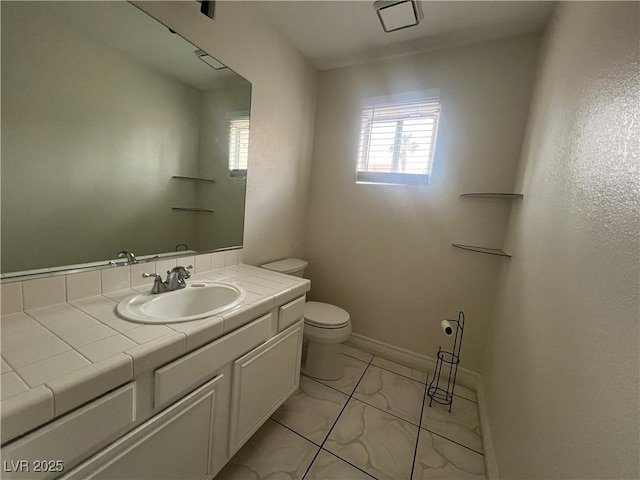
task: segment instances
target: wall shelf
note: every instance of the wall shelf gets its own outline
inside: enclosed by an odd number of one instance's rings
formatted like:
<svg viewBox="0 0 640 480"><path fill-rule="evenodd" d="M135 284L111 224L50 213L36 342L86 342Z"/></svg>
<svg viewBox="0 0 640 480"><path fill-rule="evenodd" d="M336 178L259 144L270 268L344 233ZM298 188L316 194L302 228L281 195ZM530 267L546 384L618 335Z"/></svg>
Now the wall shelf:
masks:
<svg viewBox="0 0 640 480"><path fill-rule="evenodd" d="M212 179L203 178L199 177L183 176L177 175L173 175L172 178L196 181L206 182L215 183L216 181Z"/></svg>
<svg viewBox="0 0 640 480"><path fill-rule="evenodd" d="M508 200L515 199L522 199L524 194L508 193L501 193L483 192L481 193L464 193L460 195L461 197L480 198L485 198L504 199Z"/></svg>
<svg viewBox="0 0 640 480"><path fill-rule="evenodd" d="M511 255L503 251L503 250L485 247L469 245L459 244L451 244L457 248L474 252L492 255L497 256L507 257L511 258Z"/></svg>
<svg viewBox="0 0 640 480"><path fill-rule="evenodd" d="M172 207L172 210L187 211L201 213L216 213L214 212L216 211L207 209L190 207Z"/></svg>

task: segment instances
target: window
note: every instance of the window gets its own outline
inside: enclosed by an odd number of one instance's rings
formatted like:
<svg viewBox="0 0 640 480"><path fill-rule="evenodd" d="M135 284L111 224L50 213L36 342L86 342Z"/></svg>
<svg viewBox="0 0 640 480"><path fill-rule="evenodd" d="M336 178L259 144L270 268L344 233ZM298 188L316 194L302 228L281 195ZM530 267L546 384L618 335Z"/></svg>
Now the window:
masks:
<svg viewBox="0 0 640 480"><path fill-rule="evenodd" d="M229 169L232 177L246 177L248 158L249 132L249 125L250 123L248 114L241 116L235 116L229 120Z"/></svg>
<svg viewBox="0 0 640 480"><path fill-rule="evenodd" d="M439 99L430 98L416 101L408 101L392 103L378 103L364 107L362 111L356 179L358 183L378 183L428 186L431 171L440 107Z"/></svg>

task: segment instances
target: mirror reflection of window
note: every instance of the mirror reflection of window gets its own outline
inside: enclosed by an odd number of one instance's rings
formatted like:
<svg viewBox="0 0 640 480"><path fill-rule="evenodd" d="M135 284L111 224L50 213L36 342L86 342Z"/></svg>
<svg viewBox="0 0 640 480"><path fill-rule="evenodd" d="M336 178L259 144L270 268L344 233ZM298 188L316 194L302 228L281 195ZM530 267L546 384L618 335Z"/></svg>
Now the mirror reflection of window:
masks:
<svg viewBox="0 0 640 480"><path fill-rule="evenodd" d="M249 131L250 121L248 112L242 112L233 115L229 120L229 169L231 177L246 178L247 172L249 137Z"/></svg>

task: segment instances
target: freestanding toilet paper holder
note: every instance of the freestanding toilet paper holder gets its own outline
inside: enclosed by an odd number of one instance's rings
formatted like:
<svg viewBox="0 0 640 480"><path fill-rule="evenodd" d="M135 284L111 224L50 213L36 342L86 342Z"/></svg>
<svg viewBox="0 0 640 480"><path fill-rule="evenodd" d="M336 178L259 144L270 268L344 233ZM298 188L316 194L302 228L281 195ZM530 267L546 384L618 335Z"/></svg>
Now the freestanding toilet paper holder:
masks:
<svg viewBox="0 0 640 480"><path fill-rule="evenodd" d="M435 402L443 405L449 405L449 412L451 412L455 384L460 357L460 352L464 328L465 319L464 312L460 310L457 320L448 320L448 322L456 323L454 343L452 352L442 350L440 346L438 350L434 376L428 387L427 394L430 398L429 407ZM446 388L444 388L443 368L445 369L446 379ZM447 328L443 324L443 330L448 334ZM443 385L439 386L442 380Z"/></svg>

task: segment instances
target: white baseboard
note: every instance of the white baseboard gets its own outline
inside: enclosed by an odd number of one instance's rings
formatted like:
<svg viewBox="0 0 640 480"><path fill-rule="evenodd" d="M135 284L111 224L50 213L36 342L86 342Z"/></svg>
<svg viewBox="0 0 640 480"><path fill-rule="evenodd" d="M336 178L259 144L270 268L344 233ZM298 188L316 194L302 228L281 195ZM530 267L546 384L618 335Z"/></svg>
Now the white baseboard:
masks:
<svg viewBox="0 0 640 480"><path fill-rule="evenodd" d="M417 369L430 373L434 372L436 362L434 358L396 346L363 336L363 335L352 333L349 338L345 343L360 349ZM479 373L459 366L457 374L456 381L462 385L476 390L479 383Z"/></svg>
<svg viewBox="0 0 640 480"><path fill-rule="evenodd" d="M357 334L352 333L345 343L349 345L410 367L430 373L434 372L436 362L434 358ZM459 367L456 379L457 382L476 391L477 395L479 416L483 447L486 477L490 480L499 480L499 476L491 434L491 429L485 407L485 398L479 373L474 371Z"/></svg>
<svg viewBox="0 0 640 480"><path fill-rule="evenodd" d="M489 420L486 410L486 400L483 387L481 382L479 382L476 392L478 401L478 408L483 447L485 468L485 475L488 480L499 480L499 473L492 438Z"/></svg>

